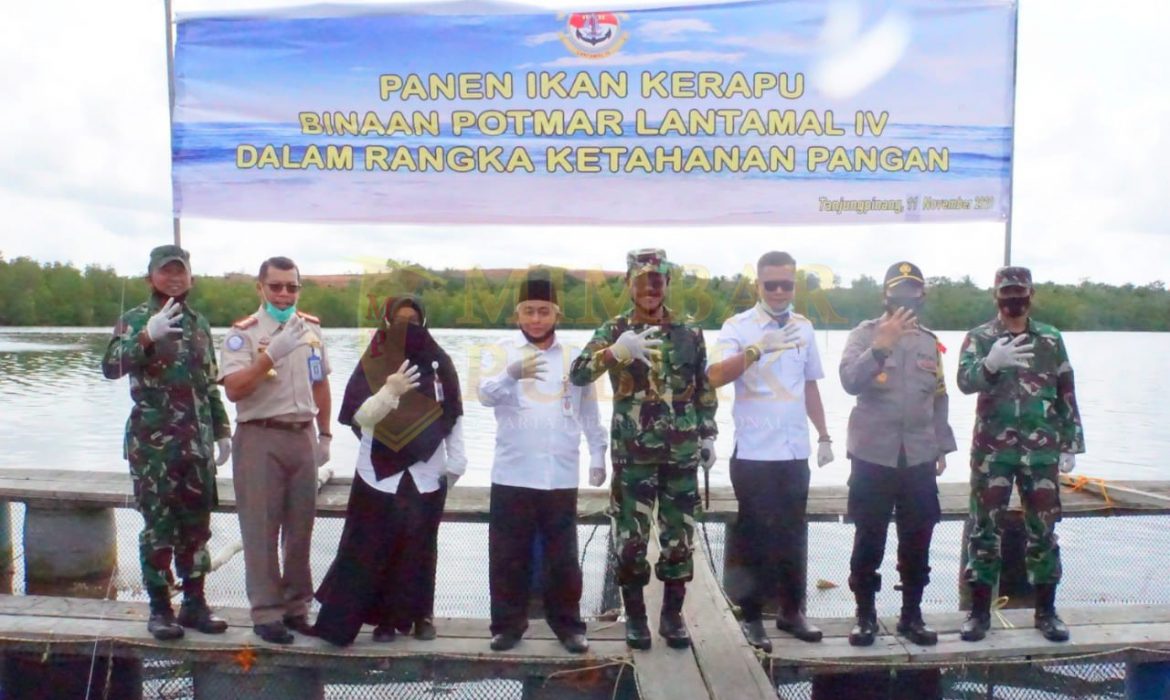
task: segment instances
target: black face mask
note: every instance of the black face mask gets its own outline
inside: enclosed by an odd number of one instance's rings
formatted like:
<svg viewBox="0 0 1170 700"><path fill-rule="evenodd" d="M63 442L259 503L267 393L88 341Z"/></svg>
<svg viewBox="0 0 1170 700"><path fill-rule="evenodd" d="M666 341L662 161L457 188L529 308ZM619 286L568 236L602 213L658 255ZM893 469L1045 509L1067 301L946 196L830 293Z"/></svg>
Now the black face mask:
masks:
<svg viewBox="0 0 1170 700"><path fill-rule="evenodd" d="M1019 318L1025 316L1030 309L1031 301L1030 297L1013 297L1011 298L1002 298L997 300L997 306L1004 315L1011 318Z"/></svg>
<svg viewBox="0 0 1170 700"><path fill-rule="evenodd" d="M555 326L546 333L539 337L534 336L530 334L522 328L520 330L528 342L534 345L538 345L544 342L550 338L555 334Z"/></svg>
<svg viewBox="0 0 1170 700"><path fill-rule="evenodd" d="M924 305L924 297L887 297L885 301L885 308L891 314L895 313L900 308L904 308L910 311L915 315L919 315Z"/></svg>

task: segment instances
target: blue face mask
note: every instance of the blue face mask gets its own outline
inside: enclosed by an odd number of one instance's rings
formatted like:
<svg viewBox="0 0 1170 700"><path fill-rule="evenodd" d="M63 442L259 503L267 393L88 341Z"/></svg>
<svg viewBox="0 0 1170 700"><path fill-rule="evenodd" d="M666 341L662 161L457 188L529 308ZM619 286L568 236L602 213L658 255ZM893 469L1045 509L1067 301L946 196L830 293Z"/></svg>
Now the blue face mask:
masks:
<svg viewBox="0 0 1170 700"><path fill-rule="evenodd" d="M285 309L281 310L266 300L265 307L266 312L281 324L283 324L290 320L296 311L296 305L292 305Z"/></svg>

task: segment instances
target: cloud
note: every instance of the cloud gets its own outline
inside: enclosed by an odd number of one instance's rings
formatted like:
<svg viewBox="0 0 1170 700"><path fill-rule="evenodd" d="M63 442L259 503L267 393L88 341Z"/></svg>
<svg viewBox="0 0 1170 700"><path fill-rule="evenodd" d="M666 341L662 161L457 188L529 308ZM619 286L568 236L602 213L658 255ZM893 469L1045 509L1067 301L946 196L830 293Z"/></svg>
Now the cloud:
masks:
<svg viewBox="0 0 1170 700"><path fill-rule="evenodd" d="M781 32L764 32L759 34L747 35L732 35L713 39L712 44L749 49L755 52L770 54L781 54L802 55L810 53L818 48L818 42L793 34Z"/></svg>
<svg viewBox="0 0 1170 700"><path fill-rule="evenodd" d="M638 23L632 30L638 38L653 42L670 42L683 40L685 34L692 33L711 33L716 30L707 22L697 19L673 19L669 20L648 20Z"/></svg>
<svg viewBox="0 0 1170 700"><path fill-rule="evenodd" d="M547 32L539 34L526 36L522 42L525 46L536 46L557 41L561 39L561 34L558 32Z"/></svg>
<svg viewBox="0 0 1170 700"><path fill-rule="evenodd" d="M708 51L680 50L638 54L626 52L620 52L611 56L599 59L593 59L574 56L563 57L540 65L544 67L590 66L609 65L641 65L670 62L679 63L717 63L734 64L743 60L745 54Z"/></svg>

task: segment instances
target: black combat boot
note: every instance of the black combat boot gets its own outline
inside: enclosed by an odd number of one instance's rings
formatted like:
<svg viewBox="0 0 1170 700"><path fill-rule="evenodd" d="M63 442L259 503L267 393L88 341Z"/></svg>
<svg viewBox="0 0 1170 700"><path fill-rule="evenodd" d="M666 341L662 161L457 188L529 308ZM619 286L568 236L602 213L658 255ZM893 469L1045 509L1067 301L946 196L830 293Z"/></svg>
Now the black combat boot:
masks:
<svg viewBox="0 0 1170 700"><path fill-rule="evenodd" d="M938 636L935 631L926 626L921 614L921 603L923 588L915 584L908 584L903 582L903 601L900 617L896 627L896 632L915 644L922 646L932 646L937 644Z"/></svg>
<svg viewBox="0 0 1170 700"><path fill-rule="evenodd" d="M878 630L875 601L875 591L869 590L855 590L856 606L856 623L849 634L848 641L851 646L871 646L875 641Z"/></svg>
<svg viewBox="0 0 1170 700"><path fill-rule="evenodd" d="M639 585L622 586L621 590L626 616L626 643L629 648L641 650L648 650L651 646L651 633L648 626L646 608L643 593L643 587Z"/></svg>
<svg viewBox="0 0 1170 700"><path fill-rule="evenodd" d="M1070 635L1067 627L1055 611L1055 598L1056 584L1035 584L1036 604L1034 622L1036 628L1040 630L1045 638L1050 641L1057 642L1067 641Z"/></svg>
<svg viewBox="0 0 1170 700"><path fill-rule="evenodd" d="M776 619L776 625L779 630L786 632L803 641L814 643L822 641L823 635L822 631L808 622L802 611L804 600L803 589L799 587L795 581L791 581L781 586L779 605L780 609Z"/></svg>
<svg viewBox="0 0 1170 700"><path fill-rule="evenodd" d="M960 634L961 639L965 641L979 641L984 639L990 627L991 586L981 583L970 583L972 606L967 618L961 625Z"/></svg>
<svg viewBox="0 0 1170 700"><path fill-rule="evenodd" d="M691 639L685 623L682 617L682 609L685 596L685 581L665 581L663 602L659 625L659 633L671 648L682 649L688 648L691 644Z"/></svg>
<svg viewBox="0 0 1170 700"><path fill-rule="evenodd" d="M226 632L228 625L226 621L215 616L205 601L204 592L204 576L185 578L183 585L184 597L177 620L181 626L195 629L204 634L221 634Z"/></svg>
<svg viewBox="0 0 1170 700"><path fill-rule="evenodd" d="M150 616L148 620L148 630L155 639L162 641L178 640L184 636L184 629L176 620L169 599L169 588L165 586L154 588L147 589L150 599Z"/></svg>

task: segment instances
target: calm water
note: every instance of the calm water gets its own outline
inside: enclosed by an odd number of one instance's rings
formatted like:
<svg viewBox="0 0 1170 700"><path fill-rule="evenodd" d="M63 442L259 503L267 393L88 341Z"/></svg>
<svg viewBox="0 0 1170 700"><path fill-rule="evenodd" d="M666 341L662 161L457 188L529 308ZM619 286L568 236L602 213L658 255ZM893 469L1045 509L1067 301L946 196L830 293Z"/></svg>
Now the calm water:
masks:
<svg viewBox="0 0 1170 700"><path fill-rule="evenodd" d="M124 471L121 449L122 429L130 406L126 381L105 381L97 367L109 335L107 328L0 329L0 403L4 410L0 431L0 467ZM1170 437L1163 428L1168 411L1162 399L1170 385L1165 373L1132 374L1170 355L1170 334L1073 333L1066 336L1075 369L1089 452L1081 458L1078 472L1108 479L1170 479L1162 458L1170 449ZM1170 516L1131 518L1074 518L1059 526L1066 572L1060 599L1069 606L1109 603L1170 603L1163 572L1170 563ZM487 589L484 581L486 529L482 524L446 523L441 530L436 611L441 615L487 617ZM492 414L476 402L470 355L482 345L495 342L505 331L438 330L435 334L456 360L464 386L469 473L460 484L488 485L495 427ZM852 615L853 601L846 585L853 526L818 522L810 528L810 582L822 579L839 584L837 588L810 590L809 607L812 615ZM835 378L846 332L819 332L817 340L829 375L821 384L830 430L836 441L838 461L813 473L815 485L844 484L849 471L843 454L847 419L852 403ZM956 609L961 522L940 524L930 552L935 582L928 589L924 605L930 612ZM954 390L955 359L963 333L945 332L947 380L952 392L951 418L960 444L943 481L964 481L975 400ZM583 612L592 616L603 608L600 572L604 569L606 530L583 525L579 530L586 575ZM119 526L119 598L140 598L136 538L142 521L132 510L117 511ZM332 383L335 405L366 343L363 330L344 329L325 331L335 372ZM208 580L208 594L216 603L244 606L242 557L236 556ZM318 580L325 572L335 551L341 520L320 518L314 530L313 571ZM732 450L729 387L721 394L719 458L711 483L728 485L727 459ZM340 474L352 474L358 441L336 428L331 466ZM235 516L217 514L213 519L212 553L238 539ZM899 594L888 584L879 595L879 608L884 615L898 611ZM723 531L718 525L707 528L715 562L721 562ZM887 581L896 581L892 534L882 572ZM562 342L579 347L591 335L586 331L562 332ZM602 401L603 422L609 423L610 406ZM19 528L20 506L13 509L13 526ZM22 581L22 562L17 560L17 582ZM598 384L605 397L608 384Z"/></svg>
<svg viewBox="0 0 1170 700"><path fill-rule="evenodd" d="M98 368L109 334L108 329L72 328L0 329L0 401L5 414L0 433L0 453L5 468L44 468L119 471L126 469L121 454L122 429L131 404L126 380L106 381ZM1143 370L1160 365L1170 353L1170 333L1066 333L1066 340L1074 368L1088 452L1080 458L1077 472L1107 479L1170 480L1170 468L1162 461L1170 451L1170 433L1165 428L1170 411L1164 400L1170 390L1170 377L1164 372ZM492 413L475 400L475 370L470 359L482 345L493 343L507 331L435 330L440 343L451 353L460 372L465 402L465 432L470 464L465 484L488 485L495 428ZM846 427L852 400L841 388L835 373L847 334L842 331L819 332L817 339L827 376L820 384L830 432L834 438L838 460L813 474L814 485L844 484L849 473L844 455ZM975 397L961 395L953 383L962 332L942 332L948 383L951 393L951 421L959 441L959 452L952 456L944 481L964 481ZM354 328L325 331L333 368L334 407L339 405L345 382L365 346L366 332ZM732 452L731 386L720 391L718 460L711 483L728 484L727 459ZM356 457L357 440L336 429L331 465L338 474L351 474ZM591 336L588 331L564 331L559 336L569 347L578 348ZM610 405L602 400L602 421L608 426ZM607 382L597 384L604 397L610 395ZM224 329L215 330L217 345ZM234 421L234 404L226 403Z"/></svg>

